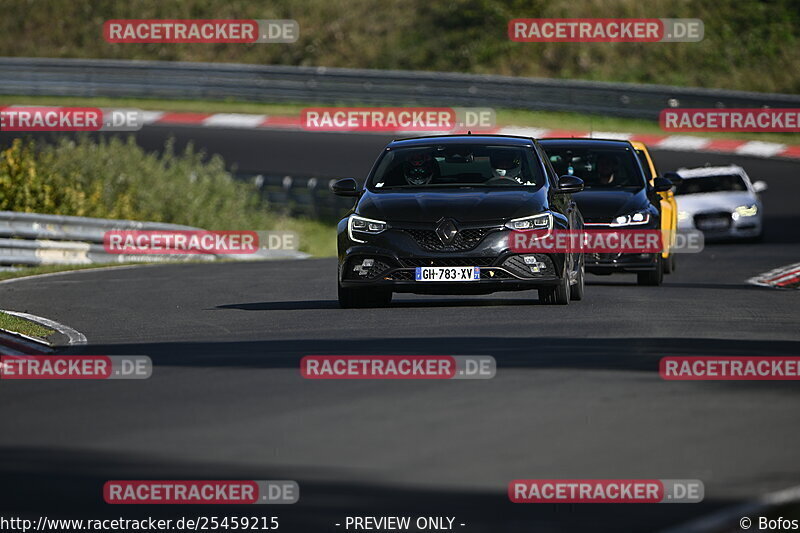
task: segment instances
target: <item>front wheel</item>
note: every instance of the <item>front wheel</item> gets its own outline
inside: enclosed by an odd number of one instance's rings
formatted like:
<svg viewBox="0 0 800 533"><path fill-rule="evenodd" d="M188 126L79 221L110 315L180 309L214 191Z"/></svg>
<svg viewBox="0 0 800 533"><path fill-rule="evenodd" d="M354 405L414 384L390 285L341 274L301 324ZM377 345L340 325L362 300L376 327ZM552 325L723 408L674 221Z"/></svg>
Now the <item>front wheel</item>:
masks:
<svg viewBox="0 0 800 533"><path fill-rule="evenodd" d="M567 305L570 300L570 283L568 277L564 275L559 284L553 287L549 287L538 290L539 298L540 302L547 305Z"/></svg>
<svg viewBox="0 0 800 533"><path fill-rule="evenodd" d="M670 253L666 261L662 260L664 273L669 274L673 273L676 269L676 257L674 253Z"/></svg>
<svg viewBox="0 0 800 533"><path fill-rule="evenodd" d="M664 269L661 254L657 254L655 269L651 271L637 273L637 279L638 285L649 286L660 286L663 281Z"/></svg>
<svg viewBox="0 0 800 533"><path fill-rule="evenodd" d="M357 287L342 287L340 283L338 287L338 300L341 308L360 308L383 307L388 305L392 298L392 292L384 289L365 288Z"/></svg>

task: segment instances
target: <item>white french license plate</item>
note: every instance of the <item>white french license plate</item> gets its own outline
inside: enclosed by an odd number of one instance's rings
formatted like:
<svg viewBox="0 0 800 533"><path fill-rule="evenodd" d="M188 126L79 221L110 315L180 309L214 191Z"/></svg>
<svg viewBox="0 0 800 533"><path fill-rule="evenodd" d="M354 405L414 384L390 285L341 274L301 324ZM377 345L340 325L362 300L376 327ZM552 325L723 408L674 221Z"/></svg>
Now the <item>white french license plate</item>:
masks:
<svg viewBox="0 0 800 533"><path fill-rule="evenodd" d="M416 267L416 281L458 282L475 281L480 280L480 267Z"/></svg>

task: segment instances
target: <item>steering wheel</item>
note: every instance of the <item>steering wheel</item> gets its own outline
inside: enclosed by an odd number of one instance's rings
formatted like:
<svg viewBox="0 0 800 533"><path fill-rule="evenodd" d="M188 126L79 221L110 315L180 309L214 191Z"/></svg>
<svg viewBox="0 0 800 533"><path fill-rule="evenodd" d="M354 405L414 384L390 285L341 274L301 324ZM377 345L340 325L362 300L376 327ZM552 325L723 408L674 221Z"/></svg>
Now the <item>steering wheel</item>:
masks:
<svg viewBox="0 0 800 533"><path fill-rule="evenodd" d="M516 185L520 185L520 183L515 179L507 177L494 177L484 182L484 185L497 184L504 182L510 182Z"/></svg>

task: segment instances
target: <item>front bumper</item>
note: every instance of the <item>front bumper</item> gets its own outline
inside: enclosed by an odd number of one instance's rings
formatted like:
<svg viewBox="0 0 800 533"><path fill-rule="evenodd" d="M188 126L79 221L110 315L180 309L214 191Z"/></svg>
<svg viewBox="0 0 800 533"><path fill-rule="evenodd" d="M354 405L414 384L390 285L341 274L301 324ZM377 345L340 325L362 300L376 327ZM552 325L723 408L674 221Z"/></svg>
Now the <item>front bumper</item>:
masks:
<svg viewBox="0 0 800 533"><path fill-rule="evenodd" d="M763 229L762 218L760 212L754 216L734 218L730 212L716 211L712 212L705 212L691 213L678 221L678 230L697 230L702 231L705 242L755 238L761 236ZM710 227L712 223L715 227Z"/></svg>
<svg viewBox="0 0 800 533"><path fill-rule="evenodd" d="M339 281L343 287L373 287L420 294L485 294L493 292L534 289L558 284L564 271L565 254L515 254L508 250L508 235L512 232L499 228L486 233L475 246L460 251L438 252L423 248L425 241L404 230L392 230L370 237L368 243L354 243L345 235L340 234ZM480 280L459 282L416 282L416 268L427 266L455 267L462 266L481 267ZM525 256L533 257L534 266L525 262Z"/></svg>
<svg viewBox="0 0 800 533"><path fill-rule="evenodd" d="M657 258L660 254L655 253L631 254L585 253L585 268L587 272L598 274L608 274L618 272L639 272L654 271L658 266Z"/></svg>

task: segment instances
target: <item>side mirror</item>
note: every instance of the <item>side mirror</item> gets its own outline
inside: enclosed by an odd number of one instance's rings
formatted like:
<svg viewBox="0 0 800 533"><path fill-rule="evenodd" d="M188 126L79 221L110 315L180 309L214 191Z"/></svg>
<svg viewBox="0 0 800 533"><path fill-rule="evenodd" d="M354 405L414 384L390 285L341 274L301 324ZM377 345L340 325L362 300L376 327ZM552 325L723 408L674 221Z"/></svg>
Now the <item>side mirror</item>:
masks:
<svg viewBox="0 0 800 533"><path fill-rule="evenodd" d="M584 188L584 184L583 180L575 176L569 175L564 175L559 178L558 183L559 192L566 193L574 193L582 191Z"/></svg>
<svg viewBox="0 0 800 533"><path fill-rule="evenodd" d="M766 182L760 180L758 181L757 181L752 184L754 192L759 193L766 191L768 188L768 186Z"/></svg>
<svg viewBox="0 0 800 533"><path fill-rule="evenodd" d="M673 185L677 185L681 183L683 179L678 173L674 172L667 172L662 176L672 182Z"/></svg>
<svg viewBox="0 0 800 533"><path fill-rule="evenodd" d="M671 190L673 184L671 180L664 177L655 177L653 188L655 192L665 192Z"/></svg>
<svg viewBox="0 0 800 533"><path fill-rule="evenodd" d="M351 178L344 178L333 183L330 188L335 195L349 197L353 197L358 196L358 185L355 179Z"/></svg>

